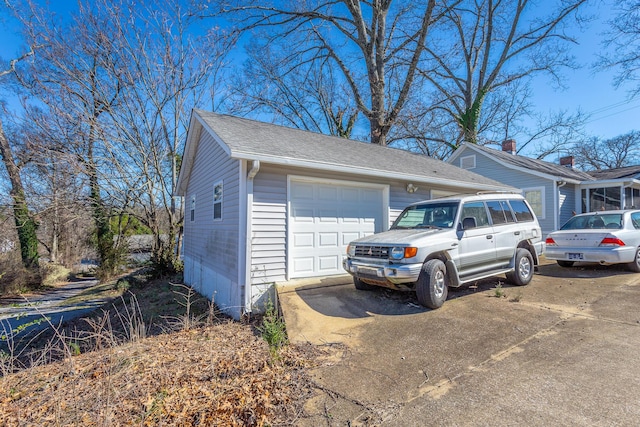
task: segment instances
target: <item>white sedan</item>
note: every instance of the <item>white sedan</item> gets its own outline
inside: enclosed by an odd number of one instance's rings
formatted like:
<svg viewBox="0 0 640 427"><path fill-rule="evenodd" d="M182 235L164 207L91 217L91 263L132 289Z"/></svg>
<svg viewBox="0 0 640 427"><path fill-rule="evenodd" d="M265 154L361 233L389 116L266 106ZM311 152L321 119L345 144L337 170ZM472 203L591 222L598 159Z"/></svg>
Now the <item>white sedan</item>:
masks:
<svg viewBox="0 0 640 427"><path fill-rule="evenodd" d="M558 230L551 233L547 236L545 255L547 259L556 260L561 267L570 267L576 262L592 262L604 265L617 264L626 264L629 270L640 273L640 210L616 210L587 213L574 216Z"/></svg>

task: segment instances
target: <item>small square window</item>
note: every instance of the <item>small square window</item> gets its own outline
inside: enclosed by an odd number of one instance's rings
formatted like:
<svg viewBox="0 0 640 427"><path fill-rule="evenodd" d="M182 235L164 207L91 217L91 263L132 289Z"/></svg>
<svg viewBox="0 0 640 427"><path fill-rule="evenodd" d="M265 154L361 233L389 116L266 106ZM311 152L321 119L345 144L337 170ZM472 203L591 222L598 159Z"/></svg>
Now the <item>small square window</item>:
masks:
<svg viewBox="0 0 640 427"><path fill-rule="evenodd" d="M222 220L222 211L223 189L223 183L219 182L214 185L213 200L213 220Z"/></svg>
<svg viewBox="0 0 640 427"><path fill-rule="evenodd" d="M475 169L476 167L476 156L474 155L470 156L461 157L460 160L460 167L464 169Z"/></svg>

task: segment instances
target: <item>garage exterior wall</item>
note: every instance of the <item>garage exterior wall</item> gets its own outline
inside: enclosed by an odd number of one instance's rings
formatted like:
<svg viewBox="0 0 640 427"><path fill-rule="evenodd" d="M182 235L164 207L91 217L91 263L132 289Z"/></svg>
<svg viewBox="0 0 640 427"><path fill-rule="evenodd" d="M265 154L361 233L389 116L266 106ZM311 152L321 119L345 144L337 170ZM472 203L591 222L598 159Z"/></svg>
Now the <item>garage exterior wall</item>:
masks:
<svg viewBox="0 0 640 427"><path fill-rule="evenodd" d="M287 250L288 192L288 177L309 178L340 181L356 184L374 184L388 186L388 205L384 207L390 224L382 224L382 230L387 230L389 226L406 205L417 201L429 199L430 187L422 184L415 193L407 193L406 182L391 182L387 179L379 178L371 178L354 175L336 173L329 174L325 172L293 167L262 165L253 182L253 201L251 217L251 258L250 262L252 291L252 299L255 303L270 284L283 282L289 279L287 275L287 264L288 254Z"/></svg>
<svg viewBox="0 0 640 427"><path fill-rule="evenodd" d="M184 247L184 281L198 292L207 297L232 316L238 318L242 307L243 284L238 283L240 215L240 189L239 185L240 161L231 159L209 133L203 132L198 145L198 154L195 159L185 196ZM214 186L218 183L222 183L222 218L213 220L213 200ZM191 221L191 198L195 198L194 217Z"/></svg>

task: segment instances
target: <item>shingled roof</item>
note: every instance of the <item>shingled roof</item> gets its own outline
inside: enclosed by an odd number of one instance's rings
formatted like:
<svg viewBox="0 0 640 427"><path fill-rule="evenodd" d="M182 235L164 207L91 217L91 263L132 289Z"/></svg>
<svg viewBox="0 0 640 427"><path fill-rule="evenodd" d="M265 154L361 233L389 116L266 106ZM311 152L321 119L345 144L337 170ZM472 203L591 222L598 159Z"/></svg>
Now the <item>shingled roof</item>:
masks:
<svg viewBox="0 0 640 427"><path fill-rule="evenodd" d="M640 165L636 165L634 166L622 167L618 168L603 170L593 171L587 172L597 180L626 179L632 179L638 177L640 174Z"/></svg>
<svg viewBox="0 0 640 427"><path fill-rule="evenodd" d="M184 160L187 168L195 155L195 147L198 143L200 133L196 128L200 125L218 138L231 158L249 160L257 160L267 163L305 167L329 171L412 180L416 182L434 182L459 188L470 187L480 190L514 190L510 186L433 158L403 150L376 145L248 119L193 109L192 120L188 137Z"/></svg>
<svg viewBox="0 0 640 427"><path fill-rule="evenodd" d="M524 156L511 154L510 153L475 144L466 144L469 148L486 153L492 158L502 163L514 166L518 168L534 171L548 175L557 179L566 179L573 180L577 182L587 181L591 181L595 179L592 175L573 168L557 164Z"/></svg>

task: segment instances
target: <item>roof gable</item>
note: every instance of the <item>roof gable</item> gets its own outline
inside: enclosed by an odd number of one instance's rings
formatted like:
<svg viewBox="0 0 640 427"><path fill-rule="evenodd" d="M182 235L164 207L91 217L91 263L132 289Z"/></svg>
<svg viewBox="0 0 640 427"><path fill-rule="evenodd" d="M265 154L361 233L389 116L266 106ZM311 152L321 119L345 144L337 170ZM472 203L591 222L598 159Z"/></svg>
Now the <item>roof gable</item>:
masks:
<svg viewBox="0 0 640 427"><path fill-rule="evenodd" d="M199 138L194 136L200 127L213 134L215 140L225 148L230 157L237 159L258 160L268 163L287 165L373 176L382 176L413 180L417 182L437 182L444 185L467 189L471 186L484 190L512 190L513 188L504 184L439 160L404 150L386 147L257 121L233 116L214 113L201 110L193 110L191 123L186 142L184 159L178 182L177 194L184 194L188 178Z"/></svg>
<svg viewBox="0 0 640 427"><path fill-rule="evenodd" d="M511 154L506 152L474 144L465 143L450 157L449 162L451 162L462 155L464 151L471 150L490 158L508 167L520 170L524 172L554 180L570 180L576 183L594 180L594 177L587 173L581 171L557 164L524 156Z"/></svg>

